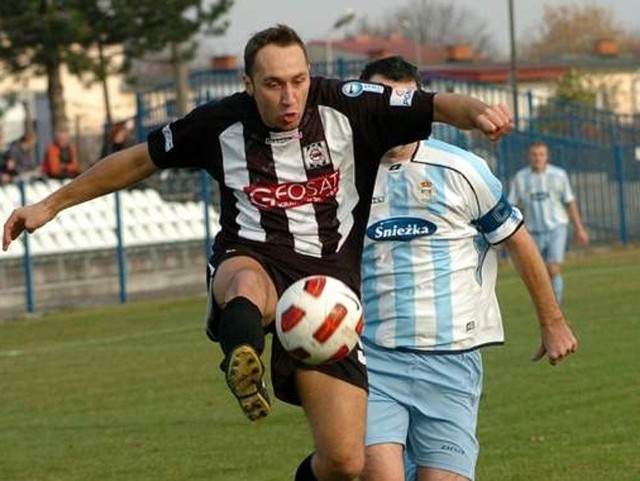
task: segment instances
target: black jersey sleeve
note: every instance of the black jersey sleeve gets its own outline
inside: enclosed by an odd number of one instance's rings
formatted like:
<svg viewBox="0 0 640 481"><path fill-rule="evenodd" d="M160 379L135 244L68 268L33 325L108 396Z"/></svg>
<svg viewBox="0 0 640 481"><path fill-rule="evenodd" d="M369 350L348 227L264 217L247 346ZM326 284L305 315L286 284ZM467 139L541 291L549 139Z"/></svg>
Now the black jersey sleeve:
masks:
<svg viewBox="0 0 640 481"><path fill-rule="evenodd" d="M342 82L326 81L324 88L325 94L334 104L335 108L344 112L350 119L353 126L370 142L378 147L383 153L392 147L425 139L430 136L433 119L435 93L418 90L397 90L380 84L358 81L350 81Z"/></svg>
<svg viewBox="0 0 640 481"><path fill-rule="evenodd" d="M149 133L147 140L150 154L153 162L160 168L177 168L186 167L205 168L208 160L207 149L207 139L204 132L207 114L207 105L195 109L185 116Z"/></svg>

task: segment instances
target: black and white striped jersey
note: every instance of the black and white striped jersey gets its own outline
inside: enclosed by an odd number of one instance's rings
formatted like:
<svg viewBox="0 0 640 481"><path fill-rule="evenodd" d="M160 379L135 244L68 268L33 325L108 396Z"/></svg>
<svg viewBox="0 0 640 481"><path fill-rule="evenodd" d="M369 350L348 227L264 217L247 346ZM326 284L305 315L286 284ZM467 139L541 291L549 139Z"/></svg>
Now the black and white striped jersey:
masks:
<svg viewBox="0 0 640 481"><path fill-rule="evenodd" d="M262 122L254 100L246 93L239 93L214 103L209 103L195 109L186 116L150 133L148 139L149 151L154 163L160 168L193 167L205 169L219 182L221 199L220 230L213 249L224 249L231 245L245 245L261 254L296 267L307 266L311 274L330 271L335 268L349 272L349 284L359 280L359 267L364 233L379 160L389 148L429 137L433 115L433 94L421 91L400 91L370 83L313 78L304 114L298 130L283 132L270 131Z"/></svg>

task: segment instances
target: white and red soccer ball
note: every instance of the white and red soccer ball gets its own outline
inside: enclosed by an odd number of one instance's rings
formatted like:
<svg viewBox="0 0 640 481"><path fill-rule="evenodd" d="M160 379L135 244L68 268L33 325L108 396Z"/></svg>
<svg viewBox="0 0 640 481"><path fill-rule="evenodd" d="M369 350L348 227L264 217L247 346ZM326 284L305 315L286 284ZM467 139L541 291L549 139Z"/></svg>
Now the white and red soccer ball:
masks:
<svg viewBox="0 0 640 481"><path fill-rule="evenodd" d="M333 362L345 357L358 343L364 324L362 305L357 296L349 287L337 279L323 275L315 275L298 280L286 289L278 301L276 312L276 331L282 345L289 354L307 364L314 365Z"/></svg>

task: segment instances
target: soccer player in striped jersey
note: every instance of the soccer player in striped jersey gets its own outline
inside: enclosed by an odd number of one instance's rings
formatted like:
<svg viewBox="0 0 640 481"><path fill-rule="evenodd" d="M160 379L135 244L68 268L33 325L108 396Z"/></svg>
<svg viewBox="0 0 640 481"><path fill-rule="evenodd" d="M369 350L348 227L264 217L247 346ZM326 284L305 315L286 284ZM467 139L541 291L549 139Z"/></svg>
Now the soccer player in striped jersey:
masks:
<svg viewBox="0 0 640 481"><path fill-rule="evenodd" d="M545 261L555 294L559 304L563 301L563 282L561 267L565 255L569 218L573 224L578 242L581 247L587 247L589 242L588 234L583 224L566 170L548 163L549 154L547 145L540 141L530 144L528 155L529 166L518 171L511 181L508 198L511 203L521 208L523 212L525 225L532 235Z"/></svg>
<svg viewBox="0 0 640 481"><path fill-rule="evenodd" d="M461 128L477 129L494 140L511 130L510 114L502 107L491 107L472 97L447 93L437 94L420 91L398 92L378 84L311 77L305 46L294 30L281 25L256 33L245 46L245 91L199 107L184 117L150 133L147 142L114 153L41 202L15 210L4 225L3 249L24 230L31 232L52 219L60 210L135 183L164 167L203 168L219 182L221 199L220 231L216 237L208 274L212 314L207 323L207 335L223 347L226 382L248 418L252 421L269 414L270 404L263 380L265 371L261 357L265 342L265 330L271 330L278 296L296 280L316 273L337 277L359 293L362 243L379 160L390 147L430 136L432 121L446 122ZM343 481L358 477L363 467L367 380L362 353L358 348L336 363L310 367L294 362L274 336L272 345L271 374L275 395L286 402L302 405L313 433L315 452L301 463L295 475L296 481Z"/></svg>
<svg viewBox="0 0 640 481"><path fill-rule="evenodd" d="M481 346L503 343L501 315L496 295L497 257L493 246L503 243L509 252L532 298L539 321L542 341L533 359L538 360L547 354L552 365L575 351L577 343L554 297L544 264L532 239L523 225L521 213L505 199L500 182L489 170L484 160L467 151L437 140L425 140L394 147L384 155L377 176L364 245L362 268L362 292L365 316L363 340L370 386L366 439L365 481L399 481L405 479L404 459L407 458L407 479L414 480L416 465L418 481L459 481L473 479L478 452L475 430L482 382ZM416 68L398 56L371 62L362 73L361 80L383 83L402 93L420 87L420 78Z"/></svg>

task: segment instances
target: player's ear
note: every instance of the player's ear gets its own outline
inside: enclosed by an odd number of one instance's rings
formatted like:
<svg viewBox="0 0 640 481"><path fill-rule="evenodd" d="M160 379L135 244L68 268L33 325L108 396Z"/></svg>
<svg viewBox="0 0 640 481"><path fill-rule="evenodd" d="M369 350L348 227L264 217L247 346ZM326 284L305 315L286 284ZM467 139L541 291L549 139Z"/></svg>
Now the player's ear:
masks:
<svg viewBox="0 0 640 481"><path fill-rule="evenodd" d="M243 74L242 78L245 88L246 92L251 96L255 95L254 94L254 86L252 80L247 74Z"/></svg>

